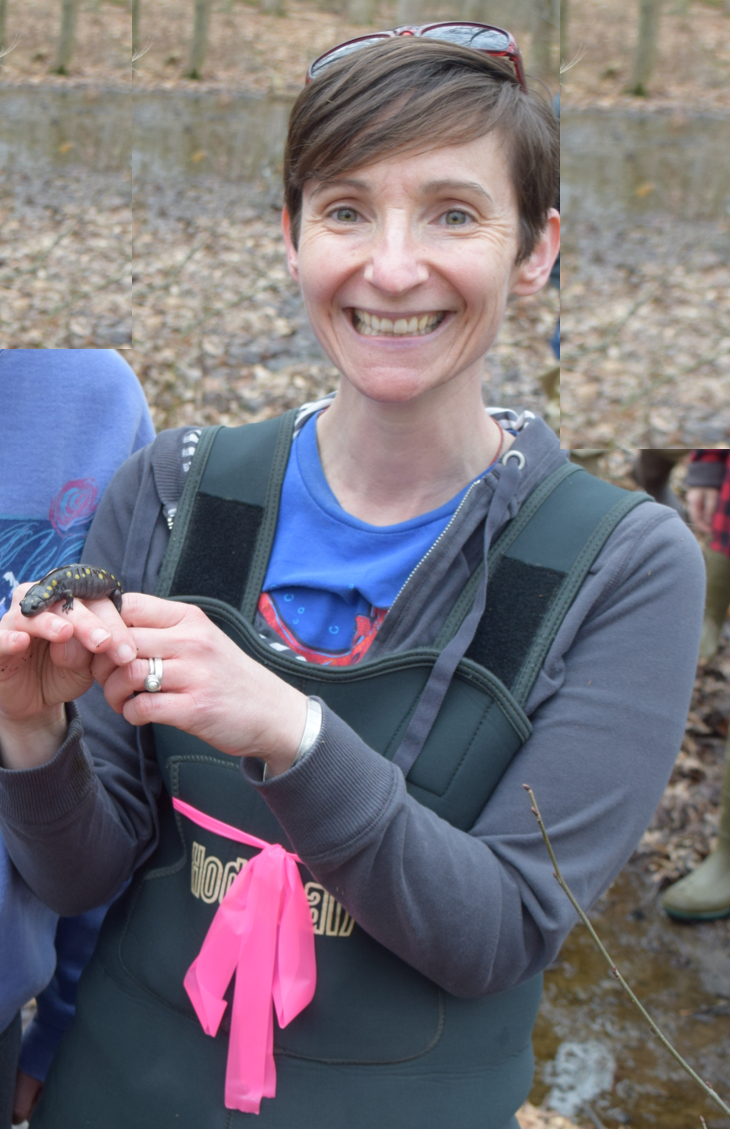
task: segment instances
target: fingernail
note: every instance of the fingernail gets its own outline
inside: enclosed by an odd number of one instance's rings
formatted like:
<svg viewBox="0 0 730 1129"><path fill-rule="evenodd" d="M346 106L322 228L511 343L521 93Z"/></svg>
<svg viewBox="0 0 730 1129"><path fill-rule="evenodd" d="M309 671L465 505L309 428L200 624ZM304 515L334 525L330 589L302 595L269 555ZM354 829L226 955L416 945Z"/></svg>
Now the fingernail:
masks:
<svg viewBox="0 0 730 1129"><path fill-rule="evenodd" d="M54 619L50 625L50 630L52 635L58 635L62 631L65 626L67 621L59 619Z"/></svg>
<svg viewBox="0 0 730 1129"><path fill-rule="evenodd" d="M133 648L127 644L123 643L117 648L117 657L119 662L124 663L131 662L136 657Z"/></svg>
<svg viewBox="0 0 730 1129"><path fill-rule="evenodd" d="M97 647L110 638L109 632L102 628L98 628L93 631L90 638L94 647Z"/></svg>

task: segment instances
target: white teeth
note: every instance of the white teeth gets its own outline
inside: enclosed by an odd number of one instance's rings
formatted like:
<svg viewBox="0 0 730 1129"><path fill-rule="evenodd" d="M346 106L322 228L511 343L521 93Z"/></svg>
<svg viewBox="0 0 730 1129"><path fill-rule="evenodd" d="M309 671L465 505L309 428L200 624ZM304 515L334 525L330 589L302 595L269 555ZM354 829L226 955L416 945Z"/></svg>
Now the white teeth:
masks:
<svg viewBox="0 0 730 1129"><path fill-rule="evenodd" d="M422 335L432 331L444 320L445 312L433 314L427 314L405 318L399 318L394 321L388 318L380 318L365 311L355 309L354 314L354 325L358 333L362 335L387 335L391 336Z"/></svg>

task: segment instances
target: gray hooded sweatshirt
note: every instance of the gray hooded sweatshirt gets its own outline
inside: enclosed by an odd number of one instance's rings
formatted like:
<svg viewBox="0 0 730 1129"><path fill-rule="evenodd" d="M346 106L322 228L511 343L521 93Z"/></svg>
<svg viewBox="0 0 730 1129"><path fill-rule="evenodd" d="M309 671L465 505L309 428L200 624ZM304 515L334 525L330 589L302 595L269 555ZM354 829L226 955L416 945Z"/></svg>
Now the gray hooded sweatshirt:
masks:
<svg viewBox="0 0 730 1129"><path fill-rule="evenodd" d="M577 917L557 883L523 784L533 787L564 875L582 906L590 906L624 866L657 806L680 745L694 678L704 598L704 566L695 538L673 511L648 501L629 512L608 539L565 617L525 705L533 728L469 833L455 828L409 796L400 770L373 750L326 706L322 731L310 755L284 774L263 783L260 761L245 761L241 769L265 799L310 872L374 938L449 992L466 998L502 991L531 978L552 962ZM112 897L154 848L157 834L156 798L161 786L149 728L135 729L110 710L96 685L69 711L68 737L49 764L24 771L0 770L0 822L10 856L32 890L59 914L77 914ZM154 591L169 534L148 447L122 466L97 512L83 559L119 574L126 590ZM481 553L478 529L503 468L498 466L459 511L435 551L420 565L389 613L369 657L431 641ZM509 506L512 517L537 486L568 457L543 421L512 418L525 465ZM188 430L181 428L161 440L180 445Z"/></svg>

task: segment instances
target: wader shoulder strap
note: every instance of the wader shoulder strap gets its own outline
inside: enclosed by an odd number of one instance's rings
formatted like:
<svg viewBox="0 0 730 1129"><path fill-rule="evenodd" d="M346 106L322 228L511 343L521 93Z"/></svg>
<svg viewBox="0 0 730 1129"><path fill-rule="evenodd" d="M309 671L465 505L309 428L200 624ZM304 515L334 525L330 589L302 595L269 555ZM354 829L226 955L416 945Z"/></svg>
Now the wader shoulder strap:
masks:
<svg viewBox="0 0 730 1129"><path fill-rule="evenodd" d="M279 418L235 428L212 427L202 432L178 507L157 589L158 596L186 594L219 598L239 610L249 621L253 618L275 531L280 497L297 412L295 408Z"/></svg>
<svg viewBox="0 0 730 1129"><path fill-rule="evenodd" d="M546 479L527 504L508 527L489 554L490 575L485 611L465 656L490 670L509 688L519 705L524 706L549 649L568 610L607 539L626 514L651 498L642 492L628 492L593 476L573 464L566 464ZM438 643L453 634L466 613L482 568L471 579L440 635Z"/></svg>
<svg viewBox="0 0 730 1129"><path fill-rule="evenodd" d="M629 510L649 499L647 495L614 487L569 462L556 470L530 496L490 550L486 607L465 657L495 674L523 706L565 615L606 540ZM296 415L294 409L280 418L236 428L209 428L202 433L177 512L158 588L158 595L208 596L227 602L252 623L275 532L279 501ZM463 590L434 645L439 651L453 638L471 608L483 569L477 569Z"/></svg>

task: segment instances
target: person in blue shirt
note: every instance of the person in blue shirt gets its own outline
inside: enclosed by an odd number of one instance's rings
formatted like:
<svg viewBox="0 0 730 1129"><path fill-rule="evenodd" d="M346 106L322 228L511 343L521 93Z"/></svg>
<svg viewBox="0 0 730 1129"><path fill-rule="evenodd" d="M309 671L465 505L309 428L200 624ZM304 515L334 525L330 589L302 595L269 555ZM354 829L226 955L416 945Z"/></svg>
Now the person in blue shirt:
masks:
<svg viewBox="0 0 730 1129"><path fill-rule="evenodd" d="M3 436L0 452L0 617L7 611L17 584L39 579L54 567L80 560L86 536L98 504L116 469L134 452L150 442L155 433L142 388L127 362L113 350L5 350L0 350L0 401L2 405ZM0 837L0 1129L31 1116L56 1047L73 1017L76 987L81 971L92 954L106 906L76 917L60 918L37 899L15 869ZM38 1008L21 1044L20 1008L36 996Z"/></svg>

